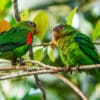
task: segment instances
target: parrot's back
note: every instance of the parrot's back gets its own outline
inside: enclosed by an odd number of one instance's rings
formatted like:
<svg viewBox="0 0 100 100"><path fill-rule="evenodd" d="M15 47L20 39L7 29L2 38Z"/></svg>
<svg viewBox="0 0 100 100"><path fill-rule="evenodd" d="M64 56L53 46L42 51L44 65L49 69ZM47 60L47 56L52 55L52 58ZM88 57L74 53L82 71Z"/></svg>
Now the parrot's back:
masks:
<svg viewBox="0 0 100 100"><path fill-rule="evenodd" d="M54 36L53 40L54 42L57 46L59 50L62 62L64 63L66 67L73 67L82 65L86 65L99 64L100 62L99 56L95 47L91 39L86 35L81 33L72 27L72 26L64 24L60 24L53 28L53 38ZM92 69L94 70L88 71L89 73L90 74L94 76L98 79L99 79L100 74L100 70L96 69Z"/></svg>
<svg viewBox="0 0 100 100"><path fill-rule="evenodd" d="M32 35L30 31L25 28L17 27L13 27L15 28L12 28L8 31L4 32L0 34L0 58L8 59L12 59L15 55L15 57L20 57L25 54L28 50L29 49L29 45L27 43L28 41L27 40L31 39L31 43L30 44L32 43ZM30 38L29 36L30 34Z"/></svg>
<svg viewBox="0 0 100 100"><path fill-rule="evenodd" d="M60 53L62 60L66 66L70 66L81 65L85 65L96 64L100 63L99 58L99 57L95 48L92 42L89 37L84 35L85 34L77 33L73 33L75 34L71 37L72 36L63 37L63 39L59 39L58 44Z"/></svg>

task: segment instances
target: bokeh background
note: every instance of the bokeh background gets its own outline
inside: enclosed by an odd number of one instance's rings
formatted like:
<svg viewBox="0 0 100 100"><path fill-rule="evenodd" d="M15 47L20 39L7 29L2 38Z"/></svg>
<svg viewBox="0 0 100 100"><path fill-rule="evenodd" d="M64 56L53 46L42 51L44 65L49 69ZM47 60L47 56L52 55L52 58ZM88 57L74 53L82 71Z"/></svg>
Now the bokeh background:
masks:
<svg viewBox="0 0 100 100"><path fill-rule="evenodd" d="M33 44L35 44L43 42L50 42L52 38L52 28L56 25L60 23L64 23L66 22L71 11L73 10L77 5L78 9L74 17L72 25L76 28L81 32L91 37L92 39L92 35L94 32L94 30L98 23L99 31L100 33L100 0L18 0L18 9L21 14L24 10L26 15L22 14L26 20L33 20L34 14L35 13L41 10L45 11L48 16L48 20L47 29L43 34L44 34L42 39L38 38L40 37L35 37ZM41 92L35 84L33 77L34 76L27 76L29 77L24 77L10 80L0 81L0 100L41 100ZM39 75L41 81L45 89L47 96L47 100L82 100L73 92L74 91L61 81L59 80L51 74L46 74L42 75ZM76 72L71 74L63 73L64 76L68 78L82 90L89 98L89 100L100 100L100 83L93 77L89 75L88 75L84 72ZM38 47L34 48L34 50L35 55L36 53L35 59L40 61L46 64L48 64L56 66L63 66L63 65L59 56L59 54L57 48L55 49L54 54L54 58L52 55L50 59L50 53L49 55L50 48L46 47ZM14 17L14 11L13 6L11 0L0 0L0 20L7 20L13 27L16 23L16 21ZM99 46L96 46L98 51L99 54ZM23 56L27 59L28 59L27 55Z"/></svg>

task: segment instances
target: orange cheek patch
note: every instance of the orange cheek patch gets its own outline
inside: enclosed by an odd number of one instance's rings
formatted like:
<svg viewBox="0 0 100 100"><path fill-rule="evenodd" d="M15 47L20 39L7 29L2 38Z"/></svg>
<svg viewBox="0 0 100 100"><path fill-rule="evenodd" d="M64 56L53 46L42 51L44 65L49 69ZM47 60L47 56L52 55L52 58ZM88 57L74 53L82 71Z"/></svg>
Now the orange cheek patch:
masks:
<svg viewBox="0 0 100 100"><path fill-rule="evenodd" d="M1 20L0 23L0 33L6 31L8 31L11 27L8 21L4 20Z"/></svg>

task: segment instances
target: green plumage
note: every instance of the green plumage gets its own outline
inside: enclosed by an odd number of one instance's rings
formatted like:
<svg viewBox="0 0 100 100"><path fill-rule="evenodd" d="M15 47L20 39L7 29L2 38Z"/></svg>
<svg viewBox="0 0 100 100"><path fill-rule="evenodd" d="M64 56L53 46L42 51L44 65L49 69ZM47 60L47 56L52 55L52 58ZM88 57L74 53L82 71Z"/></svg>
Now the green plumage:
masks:
<svg viewBox="0 0 100 100"><path fill-rule="evenodd" d="M28 34L30 34L28 33L33 34L35 26L35 25L34 23L29 21L27 21L23 22L17 23L19 24L9 30L0 34L0 58L5 59L11 60L16 63L17 58L21 58L21 56L22 56L28 51L31 44L27 44L28 40L27 41L28 37ZM29 39L32 38L31 36Z"/></svg>
<svg viewBox="0 0 100 100"><path fill-rule="evenodd" d="M75 29L69 25L60 25L56 26L53 30L53 35L54 39L53 37L54 40L53 40L57 46L59 50L62 61L65 65L71 67L69 66L84 65L96 64L100 63L98 54L97 53L96 49L93 44L91 39L87 36L79 32Z"/></svg>

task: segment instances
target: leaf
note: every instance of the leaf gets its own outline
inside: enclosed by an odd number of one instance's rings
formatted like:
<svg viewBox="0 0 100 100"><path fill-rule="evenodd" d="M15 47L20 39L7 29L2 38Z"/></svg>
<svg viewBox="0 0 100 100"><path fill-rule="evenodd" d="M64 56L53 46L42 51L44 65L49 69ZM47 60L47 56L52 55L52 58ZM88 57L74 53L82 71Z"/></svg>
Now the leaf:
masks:
<svg viewBox="0 0 100 100"><path fill-rule="evenodd" d="M4 17L9 15L9 11L11 7L12 3L11 0L0 0L0 19L4 19Z"/></svg>
<svg viewBox="0 0 100 100"><path fill-rule="evenodd" d="M45 11L41 10L40 11L36 11L33 16L33 22L37 23L36 24L36 30L38 34L38 38L39 36L41 40L42 39L46 32L48 25L48 15Z"/></svg>
<svg viewBox="0 0 100 100"><path fill-rule="evenodd" d="M1 20L0 23L0 33L6 31L10 29L11 27L8 21L4 20Z"/></svg>
<svg viewBox="0 0 100 100"><path fill-rule="evenodd" d="M6 9L6 8L11 1L9 0L0 0L0 12Z"/></svg>
<svg viewBox="0 0 100 100"><path fill-rule="evenodd" d="M51 48L51 46L48 46L47 53L51 61L54 62L55 60L54 49Z"/></svg>
<svg viewBox="0 0 100 100"><path fill-rule="evenodd" d="M41 47L36 48L38 47L34 48L33 47L34 53L34 60L41 61L43 57L43 48Z"/></svg>
<svg viewBox="0 0 100 100"><path fill-rule="evenodd" d="M97 22L94 30L92 36L93 40L95 40L99 38L100 38L100 20L97 21L99 22Z"/></svg>
<svg viewBox="0 0 100 100"><path fill-rule="evenodd" d="M66 23L69 25L73 25L72 24L73 19L78 7L75 7L70 13L68 17L68 19Z"/></svg>
<svg viewBox="0 0 100 100"><path fill-rule="evenodd" d="M29 16L29 11L30 10L26 9L24 11L20 13L21 22L22 21L24 21L28 20Z"/></svg>

